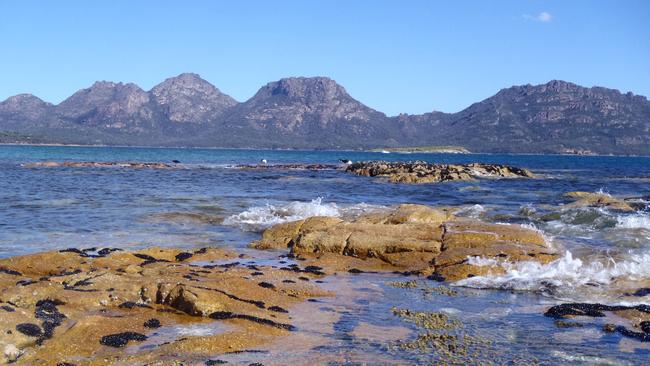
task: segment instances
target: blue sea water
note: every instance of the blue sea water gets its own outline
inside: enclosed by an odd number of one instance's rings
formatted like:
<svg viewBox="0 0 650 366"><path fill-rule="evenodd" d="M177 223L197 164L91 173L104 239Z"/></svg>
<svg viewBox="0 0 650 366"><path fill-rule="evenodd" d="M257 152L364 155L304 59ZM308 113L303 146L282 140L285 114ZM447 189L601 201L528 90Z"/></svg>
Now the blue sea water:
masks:
<svg viewBox="0 0 650 366"><path fill-rule="evenodd" d="M484 306L499 308L498 301L521 309L560 300L617 301L611 294L614 279L650 281L650 219L646 204L650 197L650 157L570 156L477 154L391 154L351 151L292 151L98 147L6 146L0 147L0 257L73 247L103 247L140 248L154 245L180 247L223 246L242 250L266 228L272 224L315 214L348 215L402 203L460 207L460 214L493 222L526 224L539 229L567 256L554 267L518 269L524 275L517 278L480 279L466 285L472 287L530 291L512 298L509 292L472 292L471 301L444 300L453 304L424 300L404 293L402 289L385 288L385 299L351 312L362 318L401 302L423 308L450 306L469 312ZM340 158L354 160L422 160L439 163L477 162L507 164L530 169L538 176L534 179L509 179L417 185L396 185L370 178L354 176L338 170L237 169L237 164L256 164L263 158L270 164L301 163L337 164ZM593 347L556 339L554 349L561 354L554 359L536 337L546 337L554 328L552 323L537 327L508 347L519 351L536 347L554 363L574 354L620 359L633 364L639 361L639 351L623 354L618 348L619 339L604 338L594 342ZM615 196L634 198L638 211L624 213L595 208L563 209L571 201L564 194L571 191L605 192ZM29 163L45 161L113 161L168 162L180 160L179 169L77 168L30 168ZM507 329L519 329L515 323L530 325L538 321L526 313L480 320L488 333L496 335ZM556 281L555 289L544 288L549 280ZM603 289L596 291L590 283L599 281Z"/></svg>
<svg viewBox="0 0 650 366"><path fill-rule="evenodd" d="M252 235L233 226L193 225L156 219L157 214L182 212L227 217L267 203L279 206L297 201L308 202L320 198L323 204L335 204L343 207L363 203L374 205L391 205L401 203L418 203L432 205L480 205L491 215L511 215L508 221L530 221L517 215L523 206L541 210L543 206L557 206L568 201L562 194L571 191L605 191L613 195L636 196L650 195L650 157L599 157L521 155L388 154L364 152L234 150L197 149L25 146L0 146L0 257L71 246L100 245L139 247L153 244L183 246L211 244L229 246L244 246ZM236 164L255 164L264 158L271 164L296 163L315 163L336 164L339 158L358 160L421 160L444 163L480 162L509 164L532 169L540 178L531 180L488 180L427 185L396 185L334 171L315 171L243 170L230 168ZM168 161L180 160L185 168L168 170L129 169L25 168L25 164L41 161ZM615 245L597 238L591 245ZM642 247L649 243L641 240L634 245Z"/></svg>

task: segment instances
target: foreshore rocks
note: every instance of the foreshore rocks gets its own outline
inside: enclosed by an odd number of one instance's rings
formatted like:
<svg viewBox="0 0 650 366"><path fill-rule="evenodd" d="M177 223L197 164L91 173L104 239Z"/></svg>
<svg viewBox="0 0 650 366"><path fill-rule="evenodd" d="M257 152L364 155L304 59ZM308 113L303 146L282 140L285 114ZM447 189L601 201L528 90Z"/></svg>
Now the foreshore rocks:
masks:
<svg viewBox="0 0 650 366"><path fill-rule="evenodd" d="M548 309L544 315L559 320L555 321L558 326L562 326L562 319L570 319L579 321L571 324L574 326L584 326L583 322L588 322L600 319L599 323L604 332L618 332L623 336L643 342L650 342L650 305L623 306L619 305L610 306L610 305L587 303L567 303L554 306Z"/></svg>
<svg viewBox="0 0 650 366"><path fill-rule="evenodd" d="M450 181L498 178L531 178L535 175L529 170L505 165L476 163L466 164L434 164L421 161L403 162L368 161L349 164L245 164L230 166L235 169L250 170L320 171L336 170L343 171L361 176L385 178L394 183L408 183L412 184L445 182ZM27 168L118 168L143 169L176 169L184 167L179 161L175 160L170 163L160 162L107 162L85 161L67 161L63 162L47 161L30 163L23 165Z"/></svg>
<svg viewBox="0 0 650 366"><path fill-rule="evenodd" d="M346 171L355 174L363 176L384 178L393 183L408 183L412 184L446 182L447 181L462 181L486 178L531 178L535 176L530 170L505 165L476 163L466 164L435 164L422 161L406 162L367 161L369 162L359 162L351 164L346 167Z"/></svg>
<svg viewBox="0 0 650 366"><path fill-rule="evenodd" d="M304 164L297 163L293 164L242 164L233 166L237 169L248 170L306 170L310 171L333 170L340 169L340 165L330 164Z"/></svg>
<svg viewBox="0 0 650 366"><path fill-rule="evenodd" d="M294 256L320 257L328 253L333 253L342 261L347 257L363 260L356 264L366 265L371 269L387 266L409 272L431 275L435 278L453 281L478 275L503 273L502 267L497 265L499 261L535 261L545 263L557 258L557 254L540 233L532 229L516 225L490 224L475 220L454 217L451 212L420 205L403 204L385 213L368 214L349 221L331 217L314 217L277 225L265 231L261 240L251 243L255 249L289 249ZM487 265L475 265L468 262L468 257L478 257L494 261ZM332 264L332 257L327 255L325 263Z"/></svg>
<svg viewBox="0 0 650 366"><path fill-rule="evenodd" d="M146 364L152 361L167 364L179 359L202 364L214 354L248 349L272 340L285 332L294 330L291 320L292 306L310 298L330 295L312 282L323 275L295 265L284 269L269 266L244 264L245 258L222 250L208 248L188 251L154 248L132 252L110 249L72 249L10 258L0 260L0 353L0 363L33 364ZM193 324L207 326L215 331L194 336L174 336L174 329ZM146 348L138 348L143 341L150 342ZM117 348L133 347L126 353ZM272 285L262 287L261 282Z"/></svg>
<svg viewBox="0 0 650 366"><path fill-rule="evenodd" d="M617 198L605 193L599 192L588 192L577 191L565 193L565 196L575 200L575 201L563 206L564 209L587 207L605 208L617 211L628 212L632 212L636 210L631 204L623 199Z"/></svg>
<svg viewBox="0 0 650 366"><path fill-rule="evenodd" d="M64 162L48 161L43 162L38 162L25 164L25 167L30 168L54 168L58 167L75 168L122 168L145 169L170 169L179 167L174 163L170 164L161 162L96 162L68 161Z"/></svg>

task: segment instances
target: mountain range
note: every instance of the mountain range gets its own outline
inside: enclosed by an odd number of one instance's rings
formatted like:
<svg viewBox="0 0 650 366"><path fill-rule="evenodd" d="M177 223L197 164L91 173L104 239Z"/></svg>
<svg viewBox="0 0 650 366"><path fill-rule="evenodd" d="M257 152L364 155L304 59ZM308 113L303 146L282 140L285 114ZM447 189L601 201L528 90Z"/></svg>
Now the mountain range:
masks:
<svg viewBox="0 0 650 366"><path fill-rule="evenodd" d="M343 87L328 77L294 77L268 83L246 102L238 102L196 74L186 73L165 80L147 92L133 83L96 82L88 88L80 90L56 106L30 94L19 94L0 102L0 143L42 143L253 148L352 149L431 145L458 145L475 152L538 153L585 153L650 155L650 103L646 97L601 87L586 88L569 82L554 80L542 85L522 85L503 89L496 94L457 113L432 112L419 115L388 116L363 104L349 95Z"/></svg>

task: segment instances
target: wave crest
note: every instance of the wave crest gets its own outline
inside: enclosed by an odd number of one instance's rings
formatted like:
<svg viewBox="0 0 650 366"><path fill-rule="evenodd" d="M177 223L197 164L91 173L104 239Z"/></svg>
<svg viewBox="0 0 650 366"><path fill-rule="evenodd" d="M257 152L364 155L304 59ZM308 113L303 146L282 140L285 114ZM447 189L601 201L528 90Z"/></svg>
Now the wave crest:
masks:
<svg viewBox="0 0 650 366"><path fill-rule="evenodd" d="M621 281L628 282L647 280L650 276L650 254L633 254L622 260L617 261L611 258L586 262L579 258L575 258L571 252L567 251L564 256L547 264L541 264L537 262L520 262L516 263L496 261L479 257L468 257L468 263L480 266L500 266L505 270L505 274L492 276L477 276L458 281L453 285L458 286L477 288L490 288L529 291L537 291L562 300L587 300L591 298L597 299L610 289L607 287Z"/></svg>
<svg viewBox="0 0 650 366"><path fill-rule="evenodd" d="M650 230L650 216L646 214L638 214L622 217L618 217L616 226L619 228L632 229L641 229Z"/></svg>
<svg viewBox="0 0 650 366"><path fill-rule="evenodd" d="M267 204L263 206L254 206L245 211L238 214L227 217L224 221L224 225L240 227L242 230L249 231L260 232L267 228L277 224L304 219L309 217L318 216L341 217L354 217L365 213L377 211L384 209L386 207L366 204L364 203L346 206L333 203L323 203L322 196L308 202L296 201L281 205Z"/></svg>

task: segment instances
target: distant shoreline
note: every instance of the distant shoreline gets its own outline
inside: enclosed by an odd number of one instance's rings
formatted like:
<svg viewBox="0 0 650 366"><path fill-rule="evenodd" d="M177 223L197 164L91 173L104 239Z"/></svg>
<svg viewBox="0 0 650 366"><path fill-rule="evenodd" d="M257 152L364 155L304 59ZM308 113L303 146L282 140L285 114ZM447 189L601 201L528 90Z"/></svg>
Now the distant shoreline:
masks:
<svg viewBox="0 0 650 366"><path fill-rule="evenodd" d="M361 149L357 150L345 149L339 149L335 150L327 149L304 149L282 148L238 147L207 147L185 146L160 146L126 145L70 144L42 143L0 143L0 146L52 147L76 147L99 148L123 148L146 149L183 149L206 150L241 150L264 151L283 151L306 152L341 152L364 153L382 154L380 150L388 150L386 149ZM516 153L472 152L465 153L449 152L411 152L413 153L393 152L388 151L392 154L406 155L413 154L470 155L497 155L520 156L565 156L588 157L650 157L650 155L630 155L598 154L583 155L577 154L555 153Z"/></svg>

